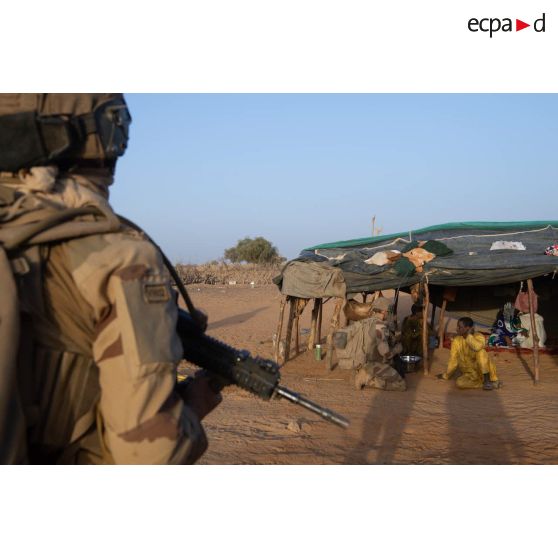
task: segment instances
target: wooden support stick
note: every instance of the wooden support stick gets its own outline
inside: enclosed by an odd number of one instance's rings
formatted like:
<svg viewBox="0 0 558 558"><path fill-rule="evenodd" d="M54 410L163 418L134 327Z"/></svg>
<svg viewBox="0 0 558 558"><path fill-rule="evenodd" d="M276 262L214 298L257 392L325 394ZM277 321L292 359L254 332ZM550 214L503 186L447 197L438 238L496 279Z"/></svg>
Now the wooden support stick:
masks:
<svg viewBox="0 0 558 558"><path fill-rule="evenodd" d="M294 297L288 297L290 304L289 316L287 326L286 336L285 343L285 351L284 362L286 363L289 358L290 354L290 349L292 334L293 323L296 310L296 303L297 299Z"/></svg>
<svg viewBox="0 0 558 558"><path fill-rule="evenodd" d="M539 363L539 338L537 332L535 320L534 303L534 295L533 284L532 279L527 279L529 307L531 328L531 334L533 342L533 351L535 374L534 378L534 382L536 385L539 381L539 374L540 370Z"/></svg>
<svg viewBox="0 0 558 558"><path fill-rule="evenodd" d="M445 322L444 324L445 317L445 313L448 300L444 299L442 305L439 320L437 335L439 339L439 348L443 347L445 331Z"/></svg>
<svg viewBox="0 0 558 558"><path fill-rule="evenodd" d="M287 297L282 297L281 299L280 306L278 324L276 333L275 346L275 351L274 358L276 362L279 362L279 355L281 340L282 329L284 313L285 305Z"/></svg>
<svg viewBox="0 0 558 558"><path fill-rule="evenodd" d="M339 299L336 304L332 318L330 329L327 339L326 370L331 371L333 366L333 334L337 329L339 325L339 320L340 314L344 301L343 299Z"/></svg>
<svg viewBox="0 0 558 558"><path fill-rule="evenodd" d="M317 328L317 343L320 344L321 342L322 320L323 299L319 299L318 323Z"/></svg>
<svg viewBox="0 0 558 558"><path fill-rule="evenodd" d="M294 322L295 338L295 355L296 357L299 353L299 341L300 337L299 318L298 306L297 304Z"/></svg>
<svg viewBox="0 0 558 558"><path fill-rule="evenodd" d="M311 319L311 326L310 333L308 341L307 350L312 351L316 342L317 326L318 317L321 299L316 298L314 301L314 305L312 310Z"/></svg>
<svg viewBox="0 0 558 558"><path fill-rule="evenodd" d="M422 323L422 335L423 357L423 367L424 375L428 375L429 371L428 347L429 343L428 334L428 317L429 295L429 289L428 284L426 281L423 286L424 290L423 322Z"/></svg>

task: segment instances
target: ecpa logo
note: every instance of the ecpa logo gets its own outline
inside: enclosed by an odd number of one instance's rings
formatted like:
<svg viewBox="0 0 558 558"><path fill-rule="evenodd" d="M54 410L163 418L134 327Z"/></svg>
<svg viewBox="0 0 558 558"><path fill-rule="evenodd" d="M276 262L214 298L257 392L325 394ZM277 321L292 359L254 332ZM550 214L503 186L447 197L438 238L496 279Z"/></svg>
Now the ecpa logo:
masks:
<svg viewBox="0 0 558 558"><path fill-rule="evenodd" d="M468 20L468 29L472 32L488 32L491 39L495 32L507 32L520 31L529 27L532 25L519 19L515 19L515 30L513 27L512 18L484 18L480 19L474 18ZM545 13L543 13L541 17L535 20L532 26L535 32L545 32Z"/></svg>

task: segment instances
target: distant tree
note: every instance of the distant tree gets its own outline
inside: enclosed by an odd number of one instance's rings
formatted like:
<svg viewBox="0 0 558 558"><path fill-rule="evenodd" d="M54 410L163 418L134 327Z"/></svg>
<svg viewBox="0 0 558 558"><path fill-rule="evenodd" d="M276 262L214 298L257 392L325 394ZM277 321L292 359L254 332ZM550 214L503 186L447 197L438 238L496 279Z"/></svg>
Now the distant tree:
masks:
<svg viewBox="0 0 558 558"><path fill-rule="evenodd" d="M282 260L276 247L269 241L262 237L251 238L247 237L238 241L236 246L225 250L224 254L224 258L229 260L233 263L245 262L250 263L272 263Z"/></svg>

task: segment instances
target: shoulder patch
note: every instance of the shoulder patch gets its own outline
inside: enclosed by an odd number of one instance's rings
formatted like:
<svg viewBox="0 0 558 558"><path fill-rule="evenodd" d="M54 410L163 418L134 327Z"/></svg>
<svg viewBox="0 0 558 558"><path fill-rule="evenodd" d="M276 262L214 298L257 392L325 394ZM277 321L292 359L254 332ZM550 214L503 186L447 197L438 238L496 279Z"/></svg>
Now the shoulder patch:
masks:
<svg viewBox="0 0 558 558"><path fill-rule="evenodd" d="M170 287L166 282L162 283L154 284L152 283L144 284L143 288L143 292L144 300L149 303L161 303L169 301L171 298Z"/></svg>

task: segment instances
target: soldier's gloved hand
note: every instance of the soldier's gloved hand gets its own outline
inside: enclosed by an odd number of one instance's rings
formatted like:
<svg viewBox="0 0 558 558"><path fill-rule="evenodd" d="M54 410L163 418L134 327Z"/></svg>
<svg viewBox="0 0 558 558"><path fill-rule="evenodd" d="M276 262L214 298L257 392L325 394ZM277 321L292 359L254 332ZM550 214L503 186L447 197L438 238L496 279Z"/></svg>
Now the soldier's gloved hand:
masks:
<svg viewBox="0 0 558 558"><path fill-rule="evenodd" d="M445 378L443 373L440 373L436 375L436 379L441 380L446 380L446 378Z"/></svg>
<svg viewBox="0 0 558 558"><path fill-rule="evenodd" d="M189 377L184 388L180 392L185 404L192 409L201 420L221 403L222 397L219 391L221 386L219 386L214 382L212 377L204 370L199 370L193 376Z"/></svg>
<svg viewBox="0 0 558 558"><path fill-rule="evenodd" d="M192 313L192 317L198 325L199 325L202 332L205 332L207 328L208 322L208 316L202 311L198 309L195 309L193 315Z"/></svg>

